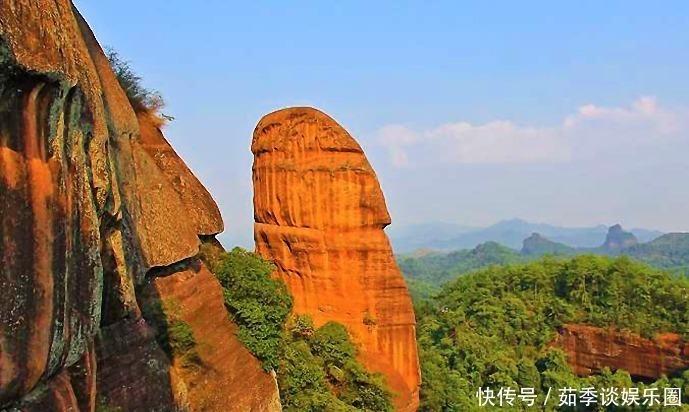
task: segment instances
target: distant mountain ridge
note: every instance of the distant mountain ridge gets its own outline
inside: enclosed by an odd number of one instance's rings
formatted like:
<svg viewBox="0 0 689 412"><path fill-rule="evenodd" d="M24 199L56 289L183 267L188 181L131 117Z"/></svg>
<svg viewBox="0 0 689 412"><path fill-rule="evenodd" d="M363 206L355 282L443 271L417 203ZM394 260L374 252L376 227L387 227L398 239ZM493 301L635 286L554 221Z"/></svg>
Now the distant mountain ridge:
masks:
<svg viewBox="0 0 689 412"><path fill-rule="evenodd" d="M522 241L535 233L553 242L576 248L596 248L604 243L608 232L608 227L604 225L580 228L563 227L541 223L534 223L521 219L502 220L488 227L474 227L436 222L397 227L393 225L386 230L396 253L406 253L419 249L424 249L442 251L451 251L461 249L472 249L480 244L488 242L496 242L511 248L519 250L522 246ZM632 229L628 231L641 243L648 242L659 237L665 233L657 230L641 229Z"/></svg>
<svg viewBox="0 0 689 412"><path fill-rule="evenodd" d="M528 238L523 241L521 252L522 255L533 256L541 256L546 254L566 256L587 253L613 255L623 253L633 247L641 244L633 233L625 231L620 224L616 224L609 228L603 244L594 248L573 247L545 238L538 233L534 233Z"/></svg>
<svg viewBox="0 0 689 412"><path fill-rule="evenodd" d="M521 251L522 254L528 256L540 256L545 254L560 255L571 255L576 254L577 250L576 248L560 243L552 241L542 236L538 233L534 233L526 239L524 239Z"/></svg>
<svg viewBox="0 0 689 412"><path fill-rule="evenodd" d="M606 255L628 255L658 268L670 269L689 265L689 233L669 233L647 242L641 243L633 233L624 230L621 225L617 224L609 228L605 241L601 246L594 248L579 248L573 247L549 240L537 233L533 233L530 237L524 240L520 252L521 256L542 256L547 254L551 255L568 256L588 253Z"/></svg>
<svg viewBox="0 0 689 412"><path fill-rule="evenodd" d="M483 243L471 249L462 249L451 252L432 252L400 254L396 256L400 267L408 281L413 296L427 296L440 285L461 275L487 266L529 262L546 255L565 257L587 254L614 256L626 255L656 268L668 270L675 273L689 275L689 233L668 233L647 242L640 242L632 232L625 231L618 223L608 229L604 240L596 247L574 247L553 241L535 232L523 240L520 250L491 241Z"/></svg>
<svg viewBox="0 0 689 412"><path fill-rule="evenodd" d="M638 245L639 242L634 234L630 232L626 232L618 223L609 229L605 242L602 247L604 250L611 251L622 251L632 246Z"/></svg>

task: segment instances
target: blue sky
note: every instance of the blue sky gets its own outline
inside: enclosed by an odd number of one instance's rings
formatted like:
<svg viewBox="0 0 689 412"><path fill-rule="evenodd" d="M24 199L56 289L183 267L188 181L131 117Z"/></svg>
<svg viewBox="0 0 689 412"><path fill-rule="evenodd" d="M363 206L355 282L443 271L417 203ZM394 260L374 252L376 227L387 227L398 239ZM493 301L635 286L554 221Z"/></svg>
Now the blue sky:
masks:
<svg viewBox="0 0 689 412"><path fill-rule="evenodd" d="M216 198L227 223L223 243L251 246L252 230L250 137L256 123L266 113L285 106L308 105L320 108L338 120L359 140L380 177L393 220L398 225L431 221L444 221L480 226L512 217L563 225L582 226L602 223L676 231L689 231L689 1L470 2L445 1L425 2L395 1L304 2L150 1L87 2L75 1L103 45L113 46L143 76L146 85L163 93L168 103L167 112L177 118L165 130L166 136Z"/></svg>

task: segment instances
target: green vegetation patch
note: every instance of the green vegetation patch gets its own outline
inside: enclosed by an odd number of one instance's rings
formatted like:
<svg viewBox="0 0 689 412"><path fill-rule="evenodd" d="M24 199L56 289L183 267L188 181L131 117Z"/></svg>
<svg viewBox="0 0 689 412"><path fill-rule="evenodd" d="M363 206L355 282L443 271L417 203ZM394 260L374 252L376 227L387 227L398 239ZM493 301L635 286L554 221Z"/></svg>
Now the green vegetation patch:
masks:
<svg viewBox="0 0 689 412"><path fill-rule="evenodd" d="M284 283L271 277L276 267L258 255L237 247L231 251L220 255L213 270L222 287L225 305L239 329L238 337L247 348L261 360L266 370L277 369L283 338L283 327L292 309L293 300Z"/></svg>
<svg viewBox="0 0 689 412"><path fill-rule="evenodd" d="M350 339L345 326L335 322L329 322L318 329L314 329L311 319L307 316L298 316L292 320L285 338L284 355L278 370L278 382L285 411L390 411L394 410L391 400L391 395L381 376L367 372L356 359L357 349Z"/></svg>
<svg viewBox="0 0 689 412"><path fill-rule="evenodd" d="M133 70L129 61L123 59L118 52L111 48L106 48L105 52L107 58L120 85L125 92L129 101L133 108L138 113L145 113L158 116L160 121L172 120L172 117L162 114L161 111L165 106L165 102L160 92L146 88L143 84L143 78Z"/></svg>
<svg viewBox="0 0 689 412"><path fill-rule="evenodd" d="M415 301L426 298L439 291L439 286L456 278L461 275L487 266L526 262L534 259L519 255L519 252L495 242L486 242L471 250L460 250L449 253L433 253L420 257L402 255L397 258L398 263L407 281L411 295Z"/></svg>
<svg viewBox="0 0 689 412"><path fill-rule="evenodd" d="M235 248L229 252L218 254L204 251L204 260L212 262L212 269L222 286L226 308L239 327L238 337L251 352L262 361L265 370L276 370L284 412L308 412L393 411L391 395L381 376L367 372L357 360L358 349L351 341L345 326L331 321L316 330L309 316L290 316L293 300L284 283L271 277L276 267L258 255L239 248Z"/></svg>
<svg viewBox="0 0 689 412"><path fill-rule="evenodd" d="M649 387L642 383L635 383L625 371L609 372L587 378L579 378L569 369L564 352L549 347L559 328L566 322L624 329L650 338L660 332L677 332L689 337L689 281L635 262L626 257L613 258L585 255L566 260L547 258L528 264L494 266L468 274L442 287L440 293L430 299L417 304L417 330L423 381L421 396L423 411L473 410L477 408L476 393L479 387L510 388L534 387L542 400L548 388L617 387ZM662 379L649 386L686 388L685 379L681 376Z"/></svg>
<svg viewBox="0 0 689 412"><path fill-rule="evenodd" d="M156 339L159 345L170 359L180 359L182 367L189 367L204 366L197 350L197 343L192 330L188 323L181 319L181 307L178 301L174 299L166 299L164 300L156 300L144 306L144 314L146 319L156 329Z"/></svg>

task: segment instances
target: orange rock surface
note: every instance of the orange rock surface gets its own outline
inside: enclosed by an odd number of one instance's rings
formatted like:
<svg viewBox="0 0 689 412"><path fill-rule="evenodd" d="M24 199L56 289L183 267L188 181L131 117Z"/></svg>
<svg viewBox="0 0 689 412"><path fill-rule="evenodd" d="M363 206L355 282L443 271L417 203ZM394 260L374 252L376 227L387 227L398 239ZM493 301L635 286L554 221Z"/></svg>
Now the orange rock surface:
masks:
<svg viewBox="0 0 689 412"><path fill-rule="evenodd" d="M415 410L418 405L418 391L420 376L415 335L415 320L410 298L404 281L394 259L389 241L383 229L391 222L378 180L358 143L334 120L320 111L310 108L289 108L266 115L256 126L252 143L256 252L278 265L277 275L286 282L294 297L294 313L310 313L317 327L332 320L345 324L361 349L361 357L367 367L386 376L388 383L397 396L395 402L398 410Z"/></svg>
<svg viewBox="0 0 689 412"><path fill-rule="evenodd" d="M224 227L219 209L210 194L175 151L165 138L162 132L156 123L156 120L144 114L138 114L141 137L140 142L141 146L155 162L159 168L167 178L169 184L177 193L187 211L188 215L195 226L195 233L199 235L214 235L223 231Z"/></svg>
<svg viewBox="0 0 689 412"><path fill-rule="evenodd" d="M662 375L670 376L674 372L689 368L689 344L681 339L680 335L669 333L661 334L654 339L647 339L637 334L611 329L606 329L585 325L565 325L560 331L553 345L561 348L568 353L568 362L575 373L581 376L585 376L599 372L606 367L613 371L620 369L627 371L634 377L651 380L659 379Z"/></svg>
<svg viewBox="0 0 689 412"><path fill-rule="evenodd" d="M173 306L181 320L189 324L197 345L201 366L197 368L187 368L176 363L177 374L181 377L186 387L186 404L191 405L194 410L238 412L251 411L276 411L281 409L276 380L262 370L262 366L239 341L236 335L238 327L232 323L224 306L222 290L216 279L201 261L195 261L187 268L162 277L155 278L151 285L152 291L164 305Z"/></svg>
<svg viewBox="0 0 689 412"><path fill-rule="evenodd" d="M237 410L280 411L277 389L271 376L263 371L258 361L236 342L231 324L218 299L219 283L207 271L198 273L189 266L199 250L201 236L207 241L224 228L218 209L212 198L146 116L137 116L91 29L70 1L7 0L0 2L0 410L45 411L93 411L98 398L123 411L176 410L176 384L186 385L190 399L196 399L211 385L174 372L177 359L169 359L156 341L156 333L142 316L137 293L170 267L194 276L170 293L184 297L196 315L189 317L189 326L198 332L211 361L218 362L224 388L215 387L214 410L227 410L230 402ZM191 403L189 410L204 409ZM196 291L202 295L196 298L188 296Z"/></svg>

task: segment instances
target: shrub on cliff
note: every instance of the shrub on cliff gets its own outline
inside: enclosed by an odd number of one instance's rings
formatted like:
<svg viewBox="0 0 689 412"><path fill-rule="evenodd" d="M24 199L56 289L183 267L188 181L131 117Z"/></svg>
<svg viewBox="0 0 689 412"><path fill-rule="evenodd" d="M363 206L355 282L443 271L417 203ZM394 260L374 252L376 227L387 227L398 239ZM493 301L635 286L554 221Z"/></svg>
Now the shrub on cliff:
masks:
<svg viewBox="0 0 689 412"><path fill-rule="evenodd" d="M329 322L315 330L308 316L298 316L293 319L293 325L286 336L286 344L283 357L278 370L278 382L285 412L318 411L325 410L339 412L361 411L382 412L393 410L390 393L381 376L367 372L356 358L358 351L356 347L351 341L345 326L335 322Z"/></svg>
<svg viewBox="0 0 689 412"><path fill-rule="evenodd" d="M390 393L380 376L367 372L356 358L358 350L351 341L345 326L331 321L316 330L310 317L302 315L289 318L292 307L292 298L284 283L271 277L275 267L258 255L237 247L229 252L216 254L204 249L203 258L212 263L213 272L221 284L227 310L239 326L238 337L250 351L262 361L265 369L276 371L284 412L317 412L322 411L343 412L366 411L384 412L393 410Z"/></svg>
<svg viewBox="0 0 689 412"><path fill-rule="evenodd" d="M239 327L238 337L247 348L261 360L266 370L277 369L283 342L283 327L292 309L292 298L283 282L270 278L276 267L254 253L235 246L233 250L220 255L212 270L222 286L225 305Z"/></svg>
<svg viewBox="0 0 689 412"><path fill-rule="evenodd" d="M160 346L170 359L176 358L181 361L182 366L187 367L198 366L202 366L202 362L197 351L197 343L190 326L181 317L181 308L179 302L173 299L161 300L150 297L142 306L143 315L156 331L156 339Z"/></svg>
<svg viewBox="0 0 689 412"><path fill-rule="evenodd" d="M142 114L147 114L156 117L161 123L173 118L162 113L161 111L166 104L160 92L143 87L143 79L131 67L130 62L124 60L113 48L106 48L105 52L118 81L120 85L125 92L131 105L136 112Z"/></svg>

